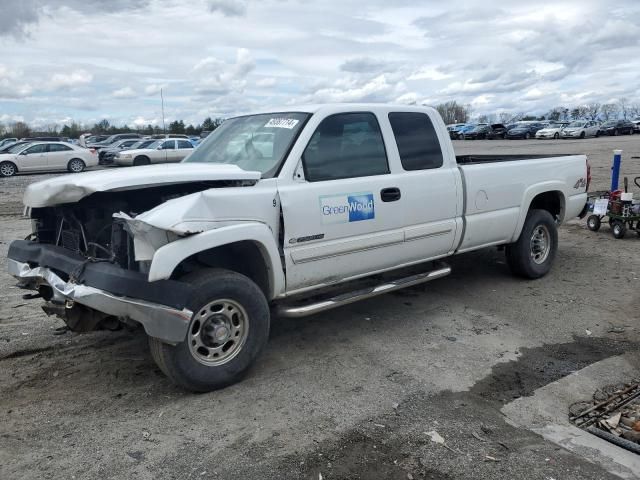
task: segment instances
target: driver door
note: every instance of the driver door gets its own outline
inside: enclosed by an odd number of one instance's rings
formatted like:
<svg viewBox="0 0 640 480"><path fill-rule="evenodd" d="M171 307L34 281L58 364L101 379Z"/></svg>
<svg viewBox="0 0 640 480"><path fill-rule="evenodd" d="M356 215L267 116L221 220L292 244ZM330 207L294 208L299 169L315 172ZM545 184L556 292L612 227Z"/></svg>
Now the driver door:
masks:
<svg viewBox="0 0 640 480"><path fill-rule="evenodd" d="M21 152L18 156L18 171L31 171L46 170L48 166L47 151L48 144L37 144L29 147Z"/></svg>

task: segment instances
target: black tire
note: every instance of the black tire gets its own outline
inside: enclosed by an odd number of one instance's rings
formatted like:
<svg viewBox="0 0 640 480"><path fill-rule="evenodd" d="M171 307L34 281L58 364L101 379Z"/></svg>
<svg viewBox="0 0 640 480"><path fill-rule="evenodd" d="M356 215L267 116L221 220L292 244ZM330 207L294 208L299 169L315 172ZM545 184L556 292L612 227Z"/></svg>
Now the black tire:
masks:
<svg viewBox="0 0 640 480"><path fill-rule="evenodd" d="M587 220L587 228L592 231L596 232L600 229L601 225L601 220L599 216L597 215L590 215Z"/></svg>
<svg viewBox="0 0 640 480"><path fill-rule="evenodd" d="M552 214L545 210L533 209L528 211L519 239L514 243L507 245L505 250L507 263L513 274L528 279L537 279L547 274L551 268L557 252L558 240L557 226ZM543 230L546 235L545 252L543 256L539 258L537 250L540 245L534 241L534 236L538 234L539 230Z"/></svg>
<svg viewBox="0 0 640 480"><path fill-rule="evenodd" d="M148 157L144 156L139 156L135 158L133 162L133 166L139 166L148 165L150 164L150 160Z"/></svg>
<svg viewBox="0 0 640 480"><path fill-rule="evenodd" d="M579 138L581 139L584 139L586 136L585 132L584 131L582 132L581 133Z"/></svg>
<svg viewBox="0 0 640 480"><path fill-rule="evenodd" d="M193 285L195 293L187 308L194 312L185 341L174 346L166 344L155 338L149 338L151 353L159 368L176 384L188 390L196 392L205 392L219 389L240 381L263 349L268 340L270 323L270 312L268 303L263 293L257 285L247 277L238 273L221 269L202 269L180 279ZM214 336L215 330L211 330L217 323L207 321L224 315L213 308L225 302L231 302L241 307L240 315L246 314L244 332L238 344L232 344L235 339L232 335L227 335L223 341L225 346L232 343L226 352L222 346L221 355L231 352L224 363L212 365L205 362L221 361L212 358L204 359L201 349L211 354L204 346L196 347L195 338L203 338L212 341L217 341ZM205 336L202 332L209 332L210 336ZM200 320L206 314L205 321ZM214 344L218 349L221 344Z"/></svg>
<svg viewBox="0 0 640 480"><path fill-rule="evenodd" d="M613 136L618 136L619 133L617 128L613 130Z"/></svg>
<svg viewBox="0 0 640 480"><path fill-rule="evenodd" d="M3 177L9 177L13 176L18 172L17 168L15 164L11 162L4 162L0 163L0 176Z"/></svg>
<svg viewBox="0 0 640 480"><path fill-rule="evenodd" d="M524 139L527 140L530 138L530 135L527 131L524 136Z"/></svg>
<svg viewBox="0 0 640 480"><path fill-rule="evenodd" d="M67 170L72 173L79 173L85 170L86 166L85 162L83 160L76 158L69 160L67 167Z"/></svg>
<svg viewBox="0 0 640 480"><path fill-rule="evenodd" d="M559 139L559 133L556 132L554 135L554 139L557 139L555 140Z"/></svg>
<svg viewBox="0 0 640 480"><path fill-rule="evenodd" d="M626 227L623 222L619 220L614 220L616 221L611 222L611 227L613 236L617 239L621 239L625 237L626 233Z"/></svg>
<svg viewBox="0 0 640 480"><path fill-rule="evenodd" d="M595 135L595 138L598 138L600 136L601 132L599 131L597 131Z"/></svg>

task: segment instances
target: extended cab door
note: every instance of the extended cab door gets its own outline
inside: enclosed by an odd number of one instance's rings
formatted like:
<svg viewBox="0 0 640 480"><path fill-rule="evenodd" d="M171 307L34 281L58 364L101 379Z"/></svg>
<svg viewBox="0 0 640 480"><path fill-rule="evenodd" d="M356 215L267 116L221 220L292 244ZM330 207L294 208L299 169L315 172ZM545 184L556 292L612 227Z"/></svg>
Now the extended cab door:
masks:
<svg viewBox="0 0 640 480"><path fill-rule="evenodd" d="M417 160L406 169L402 168L386 113L354 112L330 115L320 122L305 148L293 181L285 180L278 185L284 220L283 244L286 269L287 292L291 292L308 287L334 283L446 255L451 251L456 230L457 194L455 178L451 168L442 165L442 154L436 137L434 146L426 139L426 150L434 150L437 158L423 170L410 170L427 165ZM421 135L424 131L413 128L410 132ZM398 134L400 139L406 139L406 130ZM418 141L413 134L409 143Z"/></svg>

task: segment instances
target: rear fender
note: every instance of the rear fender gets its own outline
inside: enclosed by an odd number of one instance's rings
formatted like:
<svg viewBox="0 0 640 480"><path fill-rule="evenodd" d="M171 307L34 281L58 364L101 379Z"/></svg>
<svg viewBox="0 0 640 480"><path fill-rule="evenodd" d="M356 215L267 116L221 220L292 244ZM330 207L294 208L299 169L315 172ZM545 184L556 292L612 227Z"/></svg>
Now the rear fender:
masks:
<svg viewBox="0 0 640 480"><path fill-rule="evenodd" d="M559 223L564 222L565 206L565 196L564 189L566 186L563 182L557 181L549 181L530 186L527 190L525 190L521 204L521 207L517 226L511 239L511 243L517 241L520 235L533 199L540 194L550 192L557 192L560 196L560 201L561 207L560 214L558 218Z"/></svg>

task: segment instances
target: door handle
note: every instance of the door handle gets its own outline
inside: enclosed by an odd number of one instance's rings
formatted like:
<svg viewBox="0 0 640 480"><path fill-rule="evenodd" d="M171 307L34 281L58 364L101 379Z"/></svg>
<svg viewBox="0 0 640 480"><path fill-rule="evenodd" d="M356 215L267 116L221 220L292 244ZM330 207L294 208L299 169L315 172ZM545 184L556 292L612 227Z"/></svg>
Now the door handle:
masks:
<svg viewBox="0 0 640 480"><path fill-rule="evenodd" d="M391 187L389 188L385 188L381 190L380 194L382 202L390 202L399 200L401 197L401 192L399 188L395 187Z"/></svg>

